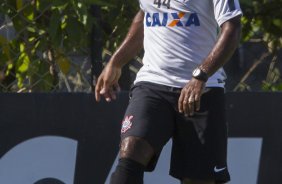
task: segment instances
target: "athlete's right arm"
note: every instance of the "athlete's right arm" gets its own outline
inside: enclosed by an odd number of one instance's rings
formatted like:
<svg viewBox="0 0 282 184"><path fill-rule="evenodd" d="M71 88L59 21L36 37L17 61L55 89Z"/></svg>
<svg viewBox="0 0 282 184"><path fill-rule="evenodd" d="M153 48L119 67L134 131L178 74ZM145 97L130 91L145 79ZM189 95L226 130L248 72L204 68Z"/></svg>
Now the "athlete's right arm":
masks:
<svg viewBox="0 0 282 184"><path fill-rule="evenodd" d="M121 75L121 70L124 65L129 62L132 58L136 56L137 54L143 47L144 30L143 25L144 13L141 9L136 15L131 25L126 37L120 46L115 52L108 63L103 70L97 81L95 88L95 93L96 101L100 101L102 95L109 103L112 99L116 99L116 93L119 89L118 81Z"/></svg>

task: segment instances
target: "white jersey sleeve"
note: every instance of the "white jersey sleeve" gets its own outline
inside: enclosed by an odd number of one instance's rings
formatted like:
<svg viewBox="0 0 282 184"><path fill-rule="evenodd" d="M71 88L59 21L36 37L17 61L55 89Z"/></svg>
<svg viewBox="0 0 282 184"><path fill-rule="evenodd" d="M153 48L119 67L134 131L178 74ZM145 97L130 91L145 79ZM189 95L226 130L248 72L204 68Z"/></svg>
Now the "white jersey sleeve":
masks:
<svg viewBox="0 0 282 184"><path fill-rule="evenodd" d="M144 11L144 9L142 3L141 4L140 0L139 1L139 6L142 11Z"/></svg>
<svg viewBox="0 0 282 184"><path fill-rule="evenodd" d="M214 10L214 12L215 18L219 26L223 25L222 24L230 19L242 14L238 0L213 0Z"/></svg>

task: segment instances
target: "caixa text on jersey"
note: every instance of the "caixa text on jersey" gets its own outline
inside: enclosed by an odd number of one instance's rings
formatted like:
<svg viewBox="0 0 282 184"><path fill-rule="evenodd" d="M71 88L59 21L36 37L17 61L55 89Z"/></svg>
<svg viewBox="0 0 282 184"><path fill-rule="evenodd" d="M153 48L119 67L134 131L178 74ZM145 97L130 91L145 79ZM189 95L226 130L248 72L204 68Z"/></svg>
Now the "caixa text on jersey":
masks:
<svg viewBox="0 0 282 184"><path fill-rule="evenodd" d="M174 26L181 27L188 27L193 25L196 26L200 26L200 22L197 13L188 13L181 12L177 13L146 13L146 17L145 15L146 21L146 26L149 27L157 27L155 26L164 27L176 27Z"/></svg>

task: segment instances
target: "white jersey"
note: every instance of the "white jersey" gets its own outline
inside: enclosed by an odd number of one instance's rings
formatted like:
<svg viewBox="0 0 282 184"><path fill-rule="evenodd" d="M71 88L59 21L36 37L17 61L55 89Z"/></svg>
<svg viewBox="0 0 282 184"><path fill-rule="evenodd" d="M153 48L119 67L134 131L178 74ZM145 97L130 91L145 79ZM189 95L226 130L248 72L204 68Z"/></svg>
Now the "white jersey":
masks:
<svg viewBox="0 0 282 184"><path fill-rule="evenodd" d="M229 19L242 14L238 0L139 0L141 9L143 10L145 15L144 20L144 48L145 52L143 60L143 65L138 73L134 83L142 81L147 81L174 87L184 87L187 82L192 78L192 71L203 62L212 49L216 42L220 26ZM210 77L206 84L207 87L224 87L224 81L226 77L223 69L221 67L214 75Z"/></svg>

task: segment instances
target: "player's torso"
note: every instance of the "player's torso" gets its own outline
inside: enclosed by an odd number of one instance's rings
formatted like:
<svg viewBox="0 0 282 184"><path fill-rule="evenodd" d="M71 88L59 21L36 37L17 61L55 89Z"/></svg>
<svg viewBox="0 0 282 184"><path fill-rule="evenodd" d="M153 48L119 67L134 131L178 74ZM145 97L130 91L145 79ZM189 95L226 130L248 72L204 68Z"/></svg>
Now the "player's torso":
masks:
<svg viewBox="0 0 282 184"><path fill-rule="evenodd" d="M180 57L176 57L183 61L183 57L187 58L187 54L191 54L189 58L193 60L192 62L198 63L200 61L190 58L198 55L201 59L206 56L207 52L209 52L215 41L217 36L217 24L215 20L213 11L212 0L140 0L140 5L144 12L144 33L145 37L144 42L145 49L147 48L160 46L161 48L157 50L161 55L166 55L167 53L177 51ZM147 49L148 52L152 51ZM184 54L181 54L182 50Z"/></svg>
<svg viewBox="0 0 282 184"><path fill-rule="evenodd" d="M137 81L153 81L157 83L169 85L181 86L191 78L192 70L200 64L210 51L216 41L217 33L217 24L215 20L213 11L212 0L139 0L141 8L144 12L144 44L145 54L143 60L144 65L139 73L137 77Z"/></svg>

